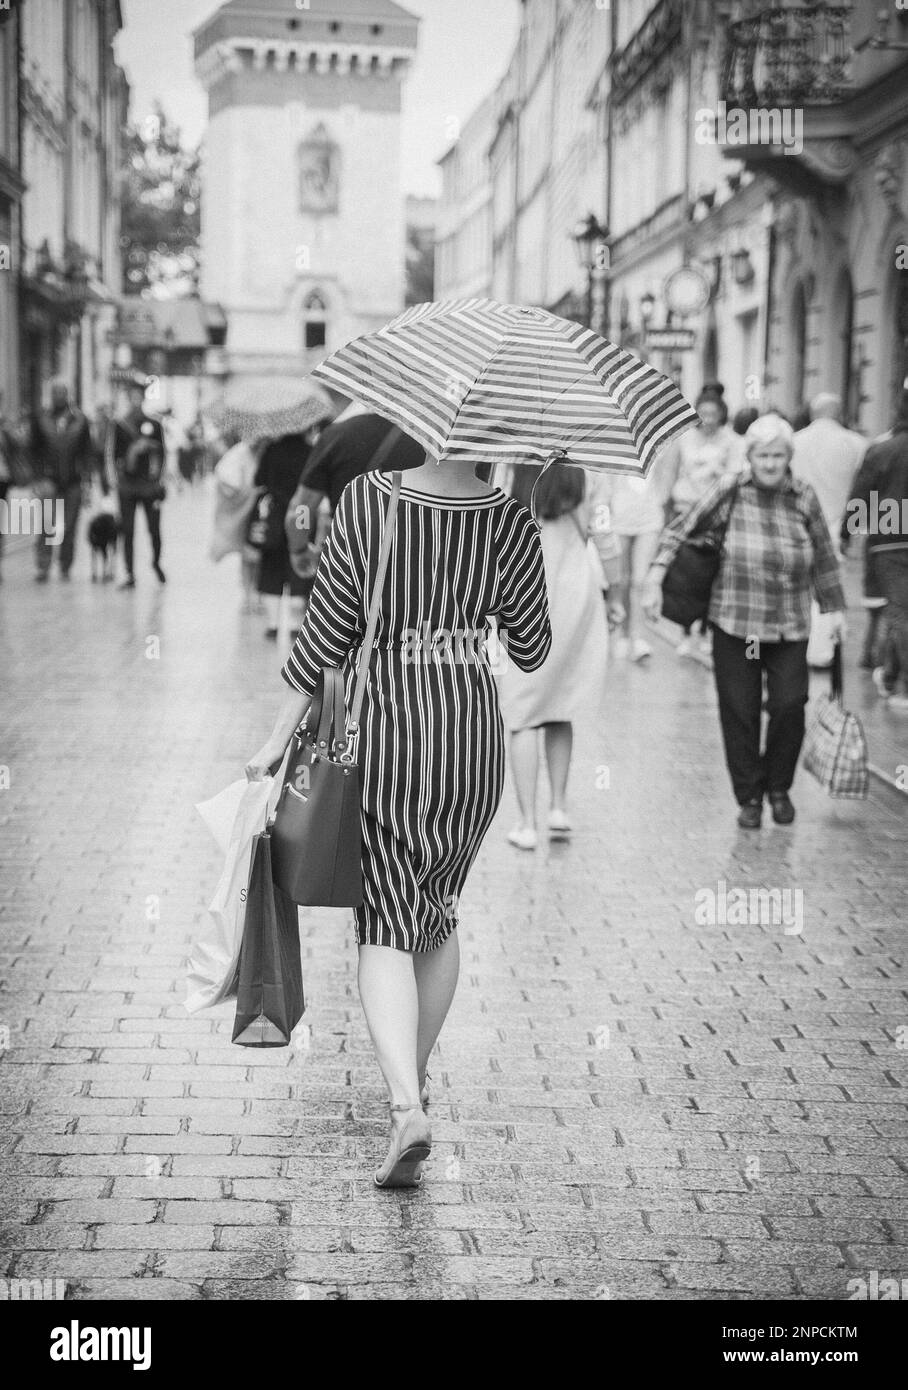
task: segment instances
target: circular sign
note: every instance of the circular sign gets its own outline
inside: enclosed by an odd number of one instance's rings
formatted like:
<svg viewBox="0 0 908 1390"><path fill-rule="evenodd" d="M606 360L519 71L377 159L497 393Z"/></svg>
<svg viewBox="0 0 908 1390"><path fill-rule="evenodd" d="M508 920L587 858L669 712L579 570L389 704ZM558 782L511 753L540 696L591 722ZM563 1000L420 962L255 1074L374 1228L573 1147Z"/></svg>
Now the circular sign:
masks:
<svg viewBox="0 0 908 1390"><path fill-rule="evenodd" d="M663 289L663 296L667 309L672 313L683 317L701 312L710 300L711 286L705 274L693 265L685 265L668 274Z"/></svg>

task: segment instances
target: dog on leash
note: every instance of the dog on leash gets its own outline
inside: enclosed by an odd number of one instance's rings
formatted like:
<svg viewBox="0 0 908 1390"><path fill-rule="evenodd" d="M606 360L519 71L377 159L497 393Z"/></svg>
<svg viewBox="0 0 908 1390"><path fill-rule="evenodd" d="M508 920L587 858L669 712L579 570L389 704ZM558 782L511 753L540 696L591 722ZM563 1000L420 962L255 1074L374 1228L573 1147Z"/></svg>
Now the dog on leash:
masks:
<svg viewBox="0 0 908 1390"><path fill-rule="evenodd" d="M111 512L101 511L91 519L88 529L88 538L91 549L91 582L109 582L114 578L114 559L118 541L122 528L119 519Z"/></svg>

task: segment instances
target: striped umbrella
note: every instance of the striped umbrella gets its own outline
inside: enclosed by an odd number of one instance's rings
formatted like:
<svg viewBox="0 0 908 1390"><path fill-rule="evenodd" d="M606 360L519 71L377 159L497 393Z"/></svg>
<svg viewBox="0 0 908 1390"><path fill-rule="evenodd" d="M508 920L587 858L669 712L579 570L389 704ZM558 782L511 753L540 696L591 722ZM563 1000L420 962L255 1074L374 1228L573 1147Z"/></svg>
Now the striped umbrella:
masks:
<svg viewBox="0 0 908 1390"><path fill-rule="evenodd" d="M205 412L219 430L236 434L246 440L302 433L320 421L335 414L331 402L324 389L310 378L276 377L270 378L240 377L230 383L221 397L211 403Z"/></svg>
<svg viewBox="0 0 908 1390"><path fill-rule="evenodd" d="M437 458L483 463L513 456L545 462L555 458L588 468L646 476L657 454L676 435L699 423L696 413L669 379L647 364L588 329L542 310L477 298L424 303L407 310L378 331L353 340L318 364L312 375L396 423Z"/></svg>

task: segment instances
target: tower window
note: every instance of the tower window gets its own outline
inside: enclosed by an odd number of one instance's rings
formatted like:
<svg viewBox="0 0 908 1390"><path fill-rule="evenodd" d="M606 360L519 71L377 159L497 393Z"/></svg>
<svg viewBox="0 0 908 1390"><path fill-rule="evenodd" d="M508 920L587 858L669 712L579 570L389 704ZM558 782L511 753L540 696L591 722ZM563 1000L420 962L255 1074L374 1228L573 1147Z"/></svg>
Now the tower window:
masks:
<svg viewBox="0 0 908 1390"><path fill-rule="evenodd" d="M307 350L324 347L326 343L326 325L324 321L317 321L307 320L305 326L305 346Z"/></svg>

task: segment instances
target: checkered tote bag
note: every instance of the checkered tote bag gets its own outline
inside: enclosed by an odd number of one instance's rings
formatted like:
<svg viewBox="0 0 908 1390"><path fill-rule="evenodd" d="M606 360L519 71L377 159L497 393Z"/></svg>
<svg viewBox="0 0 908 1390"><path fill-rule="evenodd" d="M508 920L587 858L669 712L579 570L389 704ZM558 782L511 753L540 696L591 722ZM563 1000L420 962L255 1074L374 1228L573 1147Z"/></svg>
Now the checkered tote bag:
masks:
<svg viewBox="0 0 908 1390"><path fill-rule="evenodd" d="M867 743L860 720L844 708L842 701L842 669L841 646L836 644L831 670L831 694L821 696L815 703L804 741L803 765L833 798L864 799L868 793Z"/></svg>

